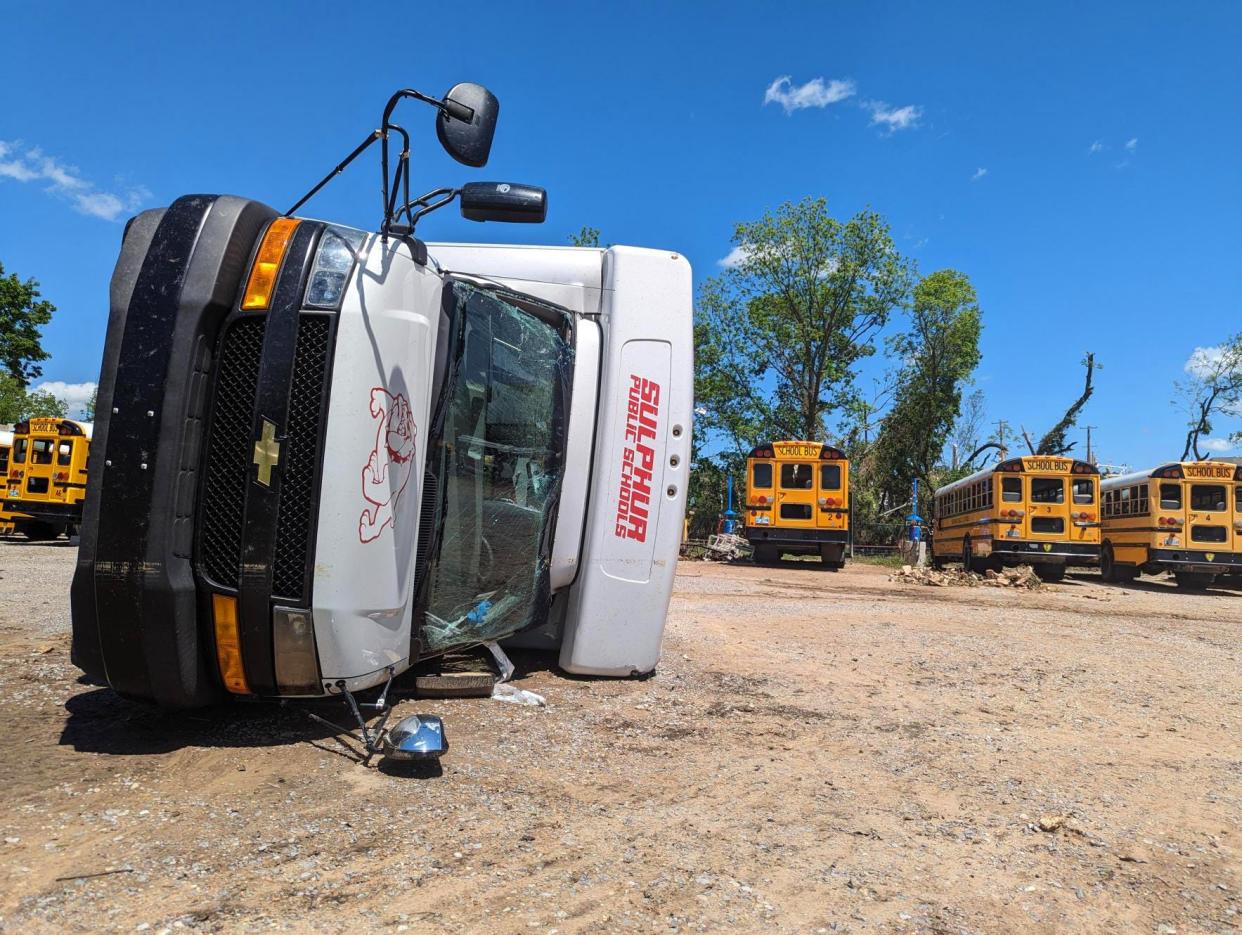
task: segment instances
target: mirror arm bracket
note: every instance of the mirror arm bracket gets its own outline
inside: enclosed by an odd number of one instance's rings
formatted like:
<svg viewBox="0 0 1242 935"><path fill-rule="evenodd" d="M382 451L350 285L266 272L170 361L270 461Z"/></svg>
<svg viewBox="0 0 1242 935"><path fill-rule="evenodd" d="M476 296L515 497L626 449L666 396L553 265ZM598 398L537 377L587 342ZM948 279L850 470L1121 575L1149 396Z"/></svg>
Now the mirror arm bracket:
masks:
<svg viewBox="0 0 1242 935"><path fill-rule="evenodd" d="M382 136L382 132L379 128L372 132L343 160L307 193L285 212L283 216L291 216L325 186L331 180L342 172L348 165Z"/></svg>

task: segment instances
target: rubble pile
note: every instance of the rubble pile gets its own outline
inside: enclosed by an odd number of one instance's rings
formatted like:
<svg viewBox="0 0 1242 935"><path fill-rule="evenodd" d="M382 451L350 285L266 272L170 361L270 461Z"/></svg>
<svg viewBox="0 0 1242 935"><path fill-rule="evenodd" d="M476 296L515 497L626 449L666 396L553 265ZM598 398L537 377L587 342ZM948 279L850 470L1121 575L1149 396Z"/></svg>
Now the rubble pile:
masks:
<svg viewBox="0 0 1242 935"><path fill-rule="evenodd" d="M751 553L752 549L749 541L740 536L732 534L713 534L708 537L703 558L710 561L731 561L748 557Z"/></svg>
<svg viewBox="0 0 1242 935"><path fill-rule="evenodd" d="M891 581L939 587L975 587L982 586L1032 589L1039 588L1042 582L1031 566L1023 565L998 571L990 569L983 575L957 568L937 570L929 566L916 566L904 565L890 577Z"/></svg>

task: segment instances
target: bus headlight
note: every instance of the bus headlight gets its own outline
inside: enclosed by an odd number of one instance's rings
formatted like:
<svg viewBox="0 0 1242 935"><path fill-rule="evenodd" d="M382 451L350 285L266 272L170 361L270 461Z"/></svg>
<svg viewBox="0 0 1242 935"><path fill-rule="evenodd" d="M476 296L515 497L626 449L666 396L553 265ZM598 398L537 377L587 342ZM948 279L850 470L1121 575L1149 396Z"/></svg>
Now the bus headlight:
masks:
<svg viewBox="0 0 1242 935"><path fill-rule="evenodd" d="M273 612L273 641L275 676L278 689L281 694L296 695L320 694L320 677L314 635L313 619L310 610L276 607Z"/></svg>

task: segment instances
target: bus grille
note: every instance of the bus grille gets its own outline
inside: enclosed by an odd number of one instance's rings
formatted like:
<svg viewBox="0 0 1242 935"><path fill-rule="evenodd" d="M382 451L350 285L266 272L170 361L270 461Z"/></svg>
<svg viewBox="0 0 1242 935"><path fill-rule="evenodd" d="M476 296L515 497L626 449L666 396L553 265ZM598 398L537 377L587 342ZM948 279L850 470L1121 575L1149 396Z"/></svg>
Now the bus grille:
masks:
<svg viewBox="0 0 1242 935"><path fill-rule="evenodd" d="M273 563L273 594L294 601L305 598L309 558L312 554L321 430L325 410L330 338L330 320L326 315L302 314L299 323L290 393L285 462L281 465L280 508Z"/></svg>
<svg viewBox="0 0 1242 935"><path fill-rule="evenodd" d="M235 320L223 337L215 379L215 396L211 413L204 485L204 501L200 529L200 555L204 573L219 584L236 587L240 574L242 546L242 527L252 444L254 404L261 361L266 317L248 316Z"/></svg>

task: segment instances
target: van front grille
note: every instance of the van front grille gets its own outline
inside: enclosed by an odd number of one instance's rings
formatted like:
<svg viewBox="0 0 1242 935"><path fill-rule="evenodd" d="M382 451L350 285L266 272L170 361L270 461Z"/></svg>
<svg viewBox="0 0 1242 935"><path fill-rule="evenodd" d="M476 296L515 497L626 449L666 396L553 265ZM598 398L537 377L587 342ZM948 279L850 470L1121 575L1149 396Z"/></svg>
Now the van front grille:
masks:
<svg viewBox="0 0 1242 935"><path fill-rule="evenodd" d="M260 315L237 318L222 338L214 383L214 397L211 408L199 535L200 563L204 574L218 584L232 588L238 585L240 577L245 499L253 445L254 407L261 361L266 317Z"/></svg>
<svg viewBox="0 0 1242 935"><path fill-rule="evenodd" d="M314 544L321 431L326 412L331 320L327 315L301 314L299 322L289 400L289 414L280 485L280 509L273 562L273 595L297 602L309 597L308 572Z"/></svg>

